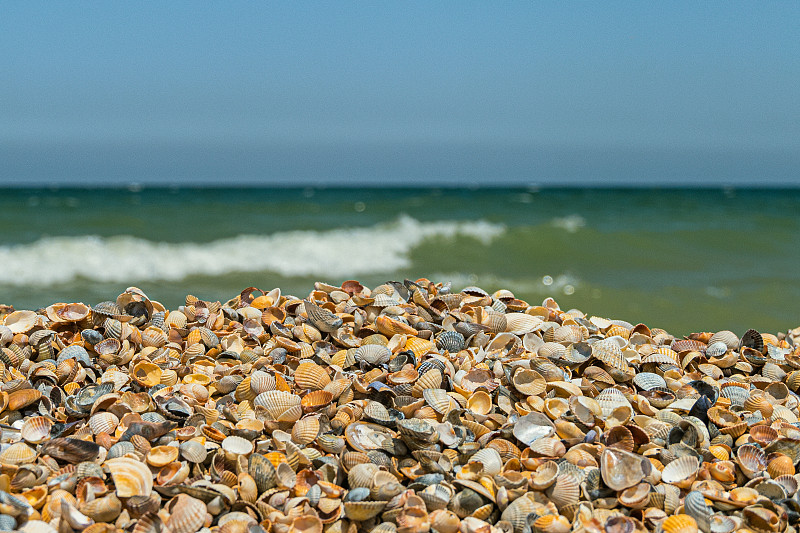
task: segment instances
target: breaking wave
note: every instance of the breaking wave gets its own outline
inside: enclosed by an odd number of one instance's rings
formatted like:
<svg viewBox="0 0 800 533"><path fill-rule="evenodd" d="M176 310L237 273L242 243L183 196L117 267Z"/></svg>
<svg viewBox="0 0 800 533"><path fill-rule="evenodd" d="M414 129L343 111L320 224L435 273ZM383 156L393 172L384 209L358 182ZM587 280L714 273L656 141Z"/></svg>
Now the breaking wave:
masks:
<svg viewBox="0 0 800 533"><path fill-rule="evenodd" d="M486 245L505 232L505 226L484 221L445 221L421 222L408 216L402 216L394 221L363 228L338 228L325 231L301 230L275 233L270 235L243 235L206 243L187 242L181 243L156 242L131 236L100 237L96 236L44 237L30 244L0 246L0 285L21 286L55 285L82 278L104 282L126 282L150 280L177 281L194 275L211 276L247 272L272 272L285 276L348 277L399 270L411 266L410 252L425 241L434 239L473 238Z"/></svg>

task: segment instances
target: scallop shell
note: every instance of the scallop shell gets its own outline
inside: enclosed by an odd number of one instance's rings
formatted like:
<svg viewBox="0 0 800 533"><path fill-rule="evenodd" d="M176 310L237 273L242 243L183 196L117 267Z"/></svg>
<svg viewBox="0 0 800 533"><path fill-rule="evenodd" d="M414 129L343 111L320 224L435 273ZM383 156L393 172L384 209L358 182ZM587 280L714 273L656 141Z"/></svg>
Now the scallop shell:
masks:
<svg viewBox="0 0 800 533"><path fill-rule="evenodd" d="M612 368L623 370L627 370L628 364L624 356L619 344L609 339L595 342L592 346L592 356Z"/></svg>
<svg viewBox="0 0 800 533"><path fill-rule="evenodd" d="M89 424L94 435L98 435L101 433L113 434L119 423L119 418L111 412L100 412L93 415L89 420Z"/></svg>
<svg viewBox="0 0 800 533"><path fill-rule="evenodd" d="M320 430L320 423L318 418L310 416L297 421L292 428L292 440L299 445L305 445L309 444L315 440L319 434Z"/></svg>
<svg viewBox="0 0 800 533"><path fill-rule="evenodd" d="M634 384L643 390L650 390L654 388L665 388L667 385L663 377L657 374L649 372L640 372L635 375L633 379Z"/></svg>
<svg viewBox="0 0 800 533"><path fill-rule="evenodd" d="M477 462L483 465L483 472L488 475L493 476L499 474L503 466L503 461L498 451L492 448L484 448L473 454L469 461L473 462Z"/></svg>
<svg viewBox="0 0 800 533"><path fill-rule="evenodd" d="M550 499L556 506L559 510L567 506L578 502L580 495L580 489L579 480L571 474L562 474L557 476L554 484L548 489L546 493Z"/></svg>
<svg viewBox="0 0 800 533"><path fill-rule="evenodd" d="M523 533L528 526L527 521L528 515L537 510L538 504L532 500L524 496L514 500L502 513L500 519L511 524L515 533Z"/></svg>
<svg viewBox="0 0 800 533"><path fill-rule="evenodd" d="M202 443L194 440L190 440L183 443L179 446L181 456L191 463L203 463L208 455L206 448Z"/></svg>
<svg viewBox="0 0 800 533"><path fill-rule="evenodd" d="M275 420L289 422L298 420L302 414L301 399L299 396L286 392L278 390L264 392L258 395L254 400L254 405L264 407Z"/></svg>

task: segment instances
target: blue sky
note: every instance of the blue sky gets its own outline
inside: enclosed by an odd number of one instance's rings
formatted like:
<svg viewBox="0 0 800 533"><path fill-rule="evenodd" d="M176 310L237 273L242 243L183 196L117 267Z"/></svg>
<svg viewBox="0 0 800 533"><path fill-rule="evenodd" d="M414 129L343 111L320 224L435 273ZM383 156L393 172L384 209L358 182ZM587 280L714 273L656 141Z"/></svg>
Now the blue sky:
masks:
<svg viewBox="0 0 800 533"><path fill-rule="evenodd" d="M0 1L0 154L2 183L143 182L240 181L250 183L368 181L376 175L392 182L457 181L465 174L477 184L497 179L518 183L637 181L642 174L654 183L697 182L792 182L800 164L800 41L797 37L800 3L688 2L565 3L559 2L141 2L54 3ZM685 167L680 174L669 170L671 158Z"/></svg>

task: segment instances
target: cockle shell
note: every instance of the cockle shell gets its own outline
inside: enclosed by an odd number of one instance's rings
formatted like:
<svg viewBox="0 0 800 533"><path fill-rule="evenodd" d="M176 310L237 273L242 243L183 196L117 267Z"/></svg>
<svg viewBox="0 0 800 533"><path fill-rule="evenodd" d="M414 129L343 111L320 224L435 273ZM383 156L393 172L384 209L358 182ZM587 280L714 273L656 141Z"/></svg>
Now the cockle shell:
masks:
<svg viewBox="0 0 800 533"><path fill-rule="evenodd" d="M21 429L21 437L27 442L31 444L38 444L45 440L49 437L53 424L47 417L37 416L26 419Z"/></svg>
<svg viewBox="0 0 800 533"><path fill-rule="evenodd" d="M123 457L107 460L105 463L111 473L116 490L117 496L121 498L127 498L135 496L149 496L152 490L153 484L153 478L151 473L145 463Z"/></svg>
<svg viewBox="0 0 800 533"><path fill-rule="evenodd" d="M622 450L610 448L605 448L600 457L600 468L603 481L606 485L614 490L620 491L636 485L649 475L652 469L652 465L647 459L635 454Z"/></svg>

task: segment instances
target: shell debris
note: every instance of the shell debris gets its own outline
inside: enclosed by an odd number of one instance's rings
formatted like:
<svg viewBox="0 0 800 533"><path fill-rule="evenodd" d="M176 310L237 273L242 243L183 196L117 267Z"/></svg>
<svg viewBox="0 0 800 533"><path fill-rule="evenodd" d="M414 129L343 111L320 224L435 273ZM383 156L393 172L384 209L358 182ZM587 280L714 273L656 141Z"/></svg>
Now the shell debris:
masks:
<svg viewBox="0 0 800 533"><path fill-rule="evenodd" d="M135 287L99 304L57 303L36 311L0 307L0 531L176 533L540 533L626 531L729 533L736 531L795 532L800 520L800 412L800 328L785 332L698 332L679 339L663 329L564 310L550 297L537 306L516 298L509 289L491 293L474 286L455 293L449 284L420 279L368 287L352 279L338 285L319 282L303 297L250 287L226 302L204 300L189 294L182 305L170 310Z"/></svg>

